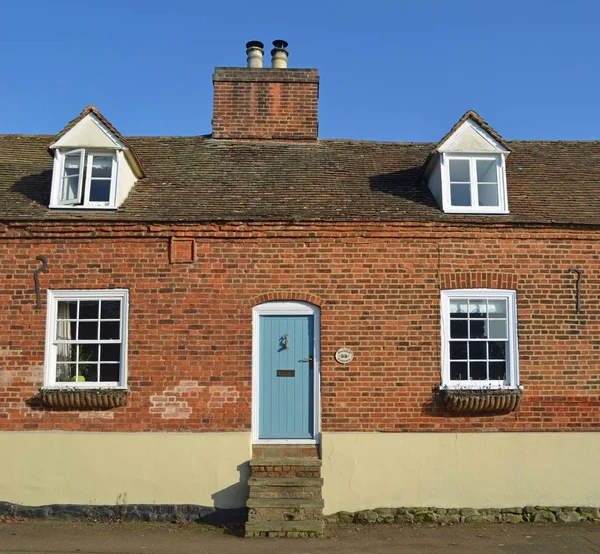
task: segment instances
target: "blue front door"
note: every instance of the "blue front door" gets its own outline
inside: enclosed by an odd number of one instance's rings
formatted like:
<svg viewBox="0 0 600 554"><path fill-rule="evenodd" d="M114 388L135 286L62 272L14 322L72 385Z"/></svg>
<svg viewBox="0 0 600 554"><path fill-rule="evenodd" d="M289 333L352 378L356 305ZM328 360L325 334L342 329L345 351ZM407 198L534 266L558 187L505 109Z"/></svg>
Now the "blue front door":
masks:
<svg viewBox="0 0 600 554"><path fill-rule="evenodd" d="M314 427L314 317L310 315L284 316L260 316L259 343L259 439L312 439Z"/></svg>

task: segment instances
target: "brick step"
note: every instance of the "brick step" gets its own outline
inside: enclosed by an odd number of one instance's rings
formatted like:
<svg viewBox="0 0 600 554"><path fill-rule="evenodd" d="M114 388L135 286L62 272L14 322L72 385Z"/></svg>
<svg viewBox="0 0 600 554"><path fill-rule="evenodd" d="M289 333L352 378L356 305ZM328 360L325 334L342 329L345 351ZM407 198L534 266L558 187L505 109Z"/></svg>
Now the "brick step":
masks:
<svg viewBox="0 0 600 554"><path fill-rule="evenodd" d="M322 498L322 488L323 480L319 478L249 478L249 498L262 498L317 499Z"/></svg>
<svg viewBox="0 0 600 554"><path fill-rule="evenodd" d="M258 478L252 477L248 479L248 486L253 487L273 486L282 487L322 487L323 483L323 479L321 478Z"/></svg>
<svg viewBox="0 0 600 554"><path fill-rule="evenodd" d="M324 521L253 521L246 523L245 536L250 538L265 537L295 538L299 537L324 538Z"/></svg>
<svg viewBox="0 0 600 554"><path fill-rule="evenodd" d="M254 445L252 451L252 458L319 458L319 448L317 444L301 445L288 445L274 444L272 445Z"/></svg>
<svg viewBox="0 0 600 554"><path fill-rule="evenodd" d="M265 466L293 466L316 467L321 467L323 462L319 459L311 458L283 457L272 457L268 458L254 458L250 460L250 467Z"/></svg>
<svg viewBox="0 0 600 554"><path fill-rule="evenodd" d="M322 463L320 459L312 458L259 458L250 460L251 476L259 478L320 478L321 467Z"/></svg>

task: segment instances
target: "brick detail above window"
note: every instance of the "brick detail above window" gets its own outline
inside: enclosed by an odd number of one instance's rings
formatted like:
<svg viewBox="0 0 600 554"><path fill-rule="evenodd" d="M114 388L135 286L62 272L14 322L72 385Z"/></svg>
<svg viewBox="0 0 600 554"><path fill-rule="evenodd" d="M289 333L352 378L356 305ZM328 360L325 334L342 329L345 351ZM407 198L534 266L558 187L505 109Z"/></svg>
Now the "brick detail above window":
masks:
<svg viewBox="0 0 600 554"><path fill-rule="evenodd" d="M517 276L503 273L497 273L469 272L467 273L448 273L440 275L440 289L468 289L481 288L518 290L518 281Z"/></svg>

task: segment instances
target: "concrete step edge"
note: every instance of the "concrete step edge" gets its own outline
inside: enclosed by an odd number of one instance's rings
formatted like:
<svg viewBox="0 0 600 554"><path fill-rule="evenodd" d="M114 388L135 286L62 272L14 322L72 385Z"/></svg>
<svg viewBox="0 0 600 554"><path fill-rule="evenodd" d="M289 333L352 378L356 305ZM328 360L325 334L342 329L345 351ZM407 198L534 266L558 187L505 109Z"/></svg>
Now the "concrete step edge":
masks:
<svg viewBox="0 0 600 554"><path fill-rule="evenodd" d="M247 532L285 531L300 531L298 532L309 531L322 532L325 526L323 521L260 521L258 522L247 522L245 528Z"/></svg>
<svg viewBox="0 0 600 554"><path fill-rule="evenodd" d="M296 508L324 508L324 500L322 499L285 498L248 498L246 506L249 508L289 508L287 507Z"/></svg>

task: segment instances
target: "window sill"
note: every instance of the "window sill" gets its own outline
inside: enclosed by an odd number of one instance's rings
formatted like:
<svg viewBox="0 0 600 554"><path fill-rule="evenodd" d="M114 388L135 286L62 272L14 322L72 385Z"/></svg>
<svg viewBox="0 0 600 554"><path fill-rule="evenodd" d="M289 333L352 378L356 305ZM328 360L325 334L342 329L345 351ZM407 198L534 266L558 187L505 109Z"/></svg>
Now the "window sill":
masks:
<svg viewBox="0 0 600 554"><path fill-rule="evenodd" d="M109 206L101 205L49 205L48 208L52 210L69 212L70 211L118 211L118 206L113 205Z"/></svg>
<svg viewBox="0 0 600 554"><path fill-rule="evenodd" d="M508 215L511 213L507 210L497 209L466 208L452 207L446 207L443 211L448 214L452 214L475 215Z"/></svg>
<svg viewBox="0 0 600 554"><path fill-rule="evenodd" d="M118 389L70 389L66 388L48 389L40 389L39 398L43 406L51 408L99 409L107 409L126 406L128 398L126 390Z"/></svg>
<svg viewBox="0 0 600 554"><path fill-rule="evenodd" d="M508 412L516 410L519 406L523 397L522 389L515 389L439 389L440 397L444 405L449 411L463 412Z"/></svg>

